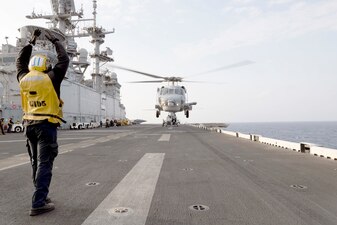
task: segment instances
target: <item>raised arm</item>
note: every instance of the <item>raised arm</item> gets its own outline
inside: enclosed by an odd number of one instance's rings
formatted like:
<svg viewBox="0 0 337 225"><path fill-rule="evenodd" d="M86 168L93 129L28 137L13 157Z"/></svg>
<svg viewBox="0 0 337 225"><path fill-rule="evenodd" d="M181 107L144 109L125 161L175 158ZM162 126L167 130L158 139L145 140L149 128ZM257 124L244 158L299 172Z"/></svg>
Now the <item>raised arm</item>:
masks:
<svg viewBox="0 0 337 225"><path fill-rule="evenodd" d="M58 62L57 63L52 69L53 73L51 73L52 79L58 80L60 82L63 80L66 74L68 68L69 62L69 58L65 49L62 44L50 31L46 31L45 36L47 39L53 43L56 49Z"/></svg>
<svg viewBox="0 0 337 225"><path fill-rule="evenodd" d="M39 29L34 30L34 31L32 39L29 42L29 44L22 48L17 59L16 63L17 73L17 80L20 81L22 77L28 73L29 71L28 66L30 58L32 52L32 48L35 44L36 43L36 39L40 36L41 32Z"/></svg>

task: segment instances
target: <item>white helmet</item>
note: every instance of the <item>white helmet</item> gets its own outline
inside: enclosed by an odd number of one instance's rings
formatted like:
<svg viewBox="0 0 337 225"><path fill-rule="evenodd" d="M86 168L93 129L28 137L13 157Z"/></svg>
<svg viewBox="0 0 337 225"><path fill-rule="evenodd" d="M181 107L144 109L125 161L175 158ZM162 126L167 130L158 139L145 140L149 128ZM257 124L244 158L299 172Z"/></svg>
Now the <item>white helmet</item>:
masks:
<svg viewBox="0 0 337 225"><path fill-rule="evenodd" d="M50 60L47 56L43 55L34 55L30 60L29 65L29 69L30 71L34 70L42 72L45 72L51 69L51 65Z"/></svg>

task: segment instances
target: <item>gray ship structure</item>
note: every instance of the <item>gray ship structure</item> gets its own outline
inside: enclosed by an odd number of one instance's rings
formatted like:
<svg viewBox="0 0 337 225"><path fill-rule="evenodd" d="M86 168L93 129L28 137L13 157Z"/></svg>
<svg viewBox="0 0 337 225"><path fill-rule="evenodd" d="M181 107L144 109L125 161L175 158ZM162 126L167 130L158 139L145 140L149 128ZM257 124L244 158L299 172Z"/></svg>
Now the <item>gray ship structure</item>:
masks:
<svg viewBox="0 0 337 225"><path fill-rule="evenodd" d="M66 46L67 52L71 61L65 79L62 83L61 92L61 97L65 103L63 108L64 114L64 118L68 123L61 126L64 128L82 128L96 125L107 120L111 120L126 121L126 115L125 108L121 101L120 92L121 86L118 82L116 73L106 69L104 70L100 68L105 64L113 61L111 49L107 47L104 51L100 51L100 46L104 43L105 35L113 33L114 30L108 31L96 25L97 5L97 0L93 0L93 18L89 19L83 19L83 9L76 13L74 0L51 0L52 14L50 15L32 14L26 17L30 19L46 19L54 35ZM15 61L21 48L27 44L36 28L42 29L42 34L33 50L33 54L43 53L49 56L52 61L56 62L56 55L52 45L45 39L43 33L45 28L33 26L24 26L19 29L21 35L16 42L16 46L9 44L6 36L6 44L2 44L2 49L0 53L0 117L7 119L12 117L14 121L21 121L22 114L21 101L19 87L16 77L16 72ZM78 49L75 39L80 37L91 37L90 41L93 45L94 49L93 53L89 53L85 48ZM91 79L85 79L84 74L90 65L87 57L91 57L92 67ZM77 24L82 21L92 21L93 26L82 28L80 32Z"/></svg>

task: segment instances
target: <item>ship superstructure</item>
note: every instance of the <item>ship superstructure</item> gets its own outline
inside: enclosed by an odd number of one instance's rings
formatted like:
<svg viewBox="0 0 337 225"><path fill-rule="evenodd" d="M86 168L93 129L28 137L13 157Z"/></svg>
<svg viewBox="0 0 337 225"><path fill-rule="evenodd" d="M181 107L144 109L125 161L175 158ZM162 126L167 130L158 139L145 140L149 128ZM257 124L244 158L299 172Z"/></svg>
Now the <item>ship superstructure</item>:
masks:
<svg viewBox="0 0 337 225"><path fill-rule="evenodd" d="M117 74L106 69L101 69L101 66L109 62L113 62L112 51L108 46L104 51L100 51L100 47L104 42L105 35L113 33L114 30L108 31L96 25L97 5L97 0L93 0L93 18L89 19L83 19L83 9L76 13L75 5L73 0L51 0L52 11L51 15L32 14L26 17L30 19L44 19L48 20L50 28L60 41L64 43L71 61L66 75L66 79L62 82L61 93L61 98L65 100L64 111L64 118L69 122L67 126L75 122L96 122L108 120L118 120L125 119L126 114L124 105L121 103L120 92L121 85L118 83ZM22 115L19 87L16 78L15 60L20 49L28 43L35 28L39 28L43 31L44 28L33 26L25 26L20 29L21 37L17 39L16 47L7 43L2 46L2 50L0 56L0 117L8 118L12 117L16 120L20 120ZM52 60L56 61L56 55L52 45L42 37L37 40L37 42L32 54L42 53L48 55ZM91 37L90 42L94 45L94 50L90 55L86 49L78 49L75 39L79 37ZM88 55L92 60L92 79L86 80L83 75L87 70L90 64L88 60ZM80 32L77 24L82 21L92 21L92 26L83 28Z"/></svg>

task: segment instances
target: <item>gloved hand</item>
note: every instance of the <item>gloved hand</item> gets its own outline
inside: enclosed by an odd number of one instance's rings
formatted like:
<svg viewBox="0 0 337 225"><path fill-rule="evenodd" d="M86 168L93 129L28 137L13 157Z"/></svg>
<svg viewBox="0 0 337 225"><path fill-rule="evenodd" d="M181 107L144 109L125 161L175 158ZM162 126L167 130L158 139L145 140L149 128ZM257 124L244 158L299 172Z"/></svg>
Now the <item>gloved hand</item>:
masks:
<svg viewBox="0 0 337 225"><path fill-rule="evenodd" d="M60 40L58 39L54 36L50 30L45 30L45 36L48 40L54 44L57 40L58 41Z"/></svg>
<svg viewBox="0 0 337 225"><path fill-rule="evenodd" d="M39 29L35 29L33 35L32 39L29 41L30 44L35 45L36 43L36 39L40 36L41 32L41 30Z"/></svg>

